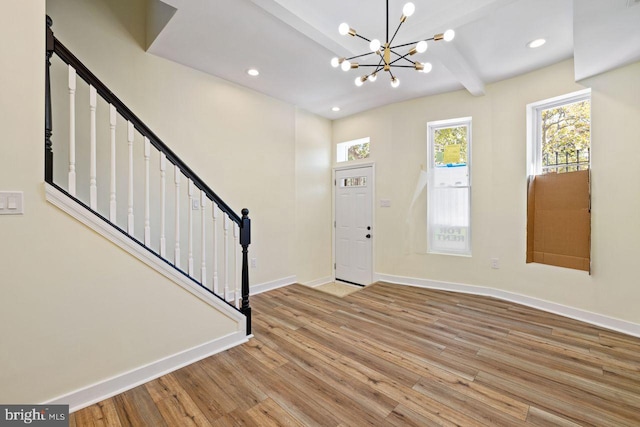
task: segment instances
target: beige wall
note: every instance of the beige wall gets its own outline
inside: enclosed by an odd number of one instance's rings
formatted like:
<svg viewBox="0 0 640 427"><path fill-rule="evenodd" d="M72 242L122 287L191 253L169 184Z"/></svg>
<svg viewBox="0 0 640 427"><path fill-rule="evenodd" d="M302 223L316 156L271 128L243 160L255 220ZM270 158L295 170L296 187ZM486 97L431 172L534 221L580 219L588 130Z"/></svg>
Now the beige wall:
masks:
<svg viewBox="0 0 640 427"><path fill-rule="evenodd" d="M324 279L330 279L332 274L331 257L331 204L331 146L328 142L331 138L331 121L296 108L296 159L295 163L296 175L296 244L295 263L298 282L305 284Z"/></svg>
<svg viewBox="0 0 640 427"><path fill-rule="evenodd" d="M249 208L252 221L252 243L249 257L257 259L257 268L250 270L251 281L254 285L294 275L293 252L295 228L290 213L295 212L295 151L295 107L144 52L145 1L111 1L49 0L46 12L53 18L55 35L77 56L183 160L238 213L245 207ZM184 182L181 193L186 193Z"/></svg>
<svg viewBox="0 0 640 427"><path fill-rule="evenodd" d="M4 5L0 25L0 53L7 61L0 70L0 124L3 131L0 161L0 189L25 191L26 215L0 218L0 262L2 297L0 301L0 333L3 338L0 355L0 402L38 402L48 400L236 331L236 324L43 200L44 30L45 0L11 0ZM329 229L329 208L317 213L295 202L296 186L317 186L319 193L330 191L329 181L324 182L323 170L308 154L313 152L327 158L330 147L329 122L297 110L290 105L143 52L144 41L144 1L49 0L45 10L53 18L55 34L236 210L249 207L253 221L253 242L249 256L258 258L258 268L250 270L252 285L296 275L296 210L307 216L317 215L316 228L308 230L312 256L300 270L300 276L312 280L329 274L330 250L318 230ZM65 123L55 122L53 144L62 144Z"/></svg>
<svg viewBox="0 0 640 427"><path fill-rule="evenodd" d="M633 322L640 323L640 312L637 308L640 294L634 260L640 259L640 246L636 243L640 232L640 223L635 220L640 203L640 188L633 163L640 157L640 137L635 123L640 117L640 62L577 84L573 80L573 61L567 61L506 81L489 85L485 97L474 97L463 91L409 101L380 108L333 122L333 144L366 136L371 136L371 160L376 163L376 199L392 199L391 208L380 208L376 202L376 237L375 269L377 273L489 287L537 298ZM592 223L593 274L537 264L525 264L526 236L526 104L575 91L592 86L593 130L592 154L593 198ZM426 254L426 195L424 191L412 212L407 212L420 170L426 166L426 122L465 116L473 117L472 174L472 258ZM491 270L489 260L494 257L500 258L500 270Z"/></svg>
<svg viewBox="0 0 640 427"><path fill-rule="evenodd" d="M238 213L245 207L249 208L252 221L252 241L248 257L257 259L257 267L250 269L250 281L253 286L295 276L301 281L313 281L330 275L330 210L325 199L330 191L330 121L300 110L289 104L144 52L145 40L145 1L113 1L48 0L47 13L53 18L55 35L93 71L180 157L220 196ZM108 135L106 108L98 104L99 138L101 124ZM142 207L139 203L136 208L136 234L143 232ZM126 198L117 205L120 225L126 224ZM295 249L298 241L304 241L310 257L305 261ZM316 190L296 202L296 188L310 187ZM98 181L106 186L109 169L98 166ZM120 145L118 165L126 166L126 150ZM297 227L297 214L303 215L312 227ZM119 199L126 197L126 181L118 182ZM78 109L86 97L79 82L77 98ZM173 212L169 209L167 237L170 245ZM66 141L66 128L56 130L58 141ZM142 160L141 142L135 142L136 158ZM107 197L101 197L98 208L107 211ZM63 142L56 163L67 155ZM141 163L133 168L142 182ZM152 221L152 234L157 235L158 221ZM66 112L55 111L65 117L57 123L66 124ZM63 86L65 77L62 71L57 75ZM124 123L117 123L124 139ZM168 201L174 190L168 185ZM157 164L153 151L150 164ZM151 195L159 196L155 185ZM56 169L57 175L64 179L64 174ZM183 182L182 197L187 197ZM102 150L108 150L106 140ZM186 251L182 250L184 264ZM67 96L62 88L61 97ZM152 166L152 176L157 173Z"/></svg>

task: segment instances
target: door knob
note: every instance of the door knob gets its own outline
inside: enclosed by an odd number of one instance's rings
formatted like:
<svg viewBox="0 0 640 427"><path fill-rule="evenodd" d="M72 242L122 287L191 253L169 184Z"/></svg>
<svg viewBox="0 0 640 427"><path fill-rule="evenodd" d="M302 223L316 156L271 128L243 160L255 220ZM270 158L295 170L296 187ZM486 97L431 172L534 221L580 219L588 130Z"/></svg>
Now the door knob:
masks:
<svg viewBox="0 0 640 427"><path fill-rule="evenodd" d="M368 238L371 238L371 234L367 234L366 237L366 238L370 239Z"/></svg>

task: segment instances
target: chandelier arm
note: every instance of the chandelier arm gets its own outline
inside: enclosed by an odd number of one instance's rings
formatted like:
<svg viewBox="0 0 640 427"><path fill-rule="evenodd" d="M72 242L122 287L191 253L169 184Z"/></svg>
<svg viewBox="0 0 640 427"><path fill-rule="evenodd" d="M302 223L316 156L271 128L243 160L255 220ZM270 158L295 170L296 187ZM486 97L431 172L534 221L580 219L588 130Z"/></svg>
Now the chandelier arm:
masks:
<svg viewBox="0 0 640 427"><path fill-rule="evenodd" d="M388 41L388 45L390 46L395 38L404 21L401 21L397 28L396 29L391 39L391 40Z"/></svg>
<svg viewBox="0 0 640 427"><path fill-rule="evenodd" d="M375 52L369 52L359 55L347 58L345 59L350 61L350 60L366 56L377 53Z"/></svg>
<svg viewBox="0 0 640 427"><path fill-rule="evenodd" d="M390 67L403 68L415 68L414 66L404 65L390 65ZM362 67L362 65L359 66Z"/></svg>
<svg viewBox="0 0 640 427"><path fill-rule="evenodd" d="M364 37L361 35L356 33L355 36L360 38L368 42L371 42L371 40L367 39L369 38Z"/></svg>
<svg viewBox="0 0 640 427"><path fill-rule="evenodd" d="M371 73L368 75L370 76L379 72L383 70L383 67L381 66L383 62L382 55L381 56L380 54L381 58L379 62L376 66L376 69ZM368 64L367 66L369 66Z"/></svg>
<svg viewBox="0 0 640 427"><path fill-rule="evenodd" d="M421 41L432 41L435 39L432 37L430 38L429 38L412 42L408 43L401 44L401 45L392 46L389 48L394 49L404 47L412 45L415 45Z"/></svg>
<svg viewBox="0 0 640 427"><path fill-rule="evenodd" d="M410 54L408 53L404 55L401 55L398 53L392 50L390 51L399 57L400 58L398 58L388 64L390 65L402 59L403 59L413 64L415 64L415 60L414 62L406 57Z"/></svg>

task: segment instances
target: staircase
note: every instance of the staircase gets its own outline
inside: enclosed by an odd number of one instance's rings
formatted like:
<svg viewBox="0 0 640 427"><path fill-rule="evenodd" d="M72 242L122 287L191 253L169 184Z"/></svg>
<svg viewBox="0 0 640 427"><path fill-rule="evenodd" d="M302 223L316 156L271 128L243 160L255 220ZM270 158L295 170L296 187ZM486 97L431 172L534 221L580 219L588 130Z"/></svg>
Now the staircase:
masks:
<svg viewBox="0 0 640 427"><path fill-rule="evenodd" d="M251 309L249 303L248 251L251 239L251 223L246 208L238 215L162 141L104 84L53 35L51 19L47 16L45 94L45 176L47 200L98 232L195 295L237 319L246 319L246 334L251 335ZM54 137L53 116L68 118L68 124L55 131L63 137ZM55 114L52 106L65 110L65 114ZM77 99L80 105L88 105L88 111L76 106ZM55 86L62 81L67 82L66 87ZM54 74L63 70L66 76Z"/></svg>

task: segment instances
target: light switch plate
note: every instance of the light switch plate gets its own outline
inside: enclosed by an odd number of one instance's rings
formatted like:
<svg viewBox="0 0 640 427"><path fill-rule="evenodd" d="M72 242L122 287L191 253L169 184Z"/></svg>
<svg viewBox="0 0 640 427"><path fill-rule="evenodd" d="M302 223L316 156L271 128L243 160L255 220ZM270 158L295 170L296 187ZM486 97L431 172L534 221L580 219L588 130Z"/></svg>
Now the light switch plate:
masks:
<svg viewBox="0 0 640 427"><path fill-rule="evenodd" d="M23 192L19 191L0 191L0 215L20 215L24 213L24 197Z"/></svg>
<svg viewBox="0 0 640 427"><path fill-rule="evenodd" d="M391 205L391 200L387 199L381 199L380 202L380 207L390 207Z"/></svg>

